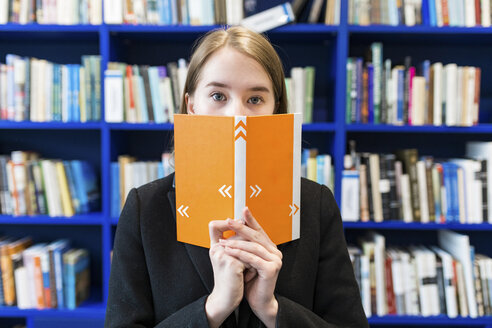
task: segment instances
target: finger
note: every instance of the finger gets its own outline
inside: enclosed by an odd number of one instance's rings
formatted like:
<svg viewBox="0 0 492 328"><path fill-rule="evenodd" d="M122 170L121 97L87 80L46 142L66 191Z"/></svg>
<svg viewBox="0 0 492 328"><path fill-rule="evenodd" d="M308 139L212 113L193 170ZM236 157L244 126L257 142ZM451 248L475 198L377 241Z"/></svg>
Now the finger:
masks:
<svg viewBox="0 0 492 328"><path fill-rule="evenodd" d="M225 220L228 224L229 228L235 232L245 240L255 242L260 244L268 250L269 252L278 254L279 252L275 244L270 240L264 231L258 231L253 229L247 225L238 222L230 219Z"/></svg>
<svg viewBox="0 0 492 328"><path fill-rule="evenodd" d="M257 243L248 241L240 240L226 240L220 239L220 245L231 248L238 249L251 253L267 261L274 261L280 258L276 254L270 253L266 248L261 245Z"/></svg>
<svg viewBox="0 0 492 328"><path fill-rule="evenodd" d="M253 229L257 231L263 231L262 227L261 226L256 220L252 214L248 206L243 209L243 217L245 221L246 224Z"/></svg>
<svg viewBox="0 0 492 328"><path fill-rule="evenodd" d="M253 268L249 267L245 272L244 277L244 283L246 284L257 276L257 271Z"/></svg>
<svg viewBox="0 0 492 328"><path fill-rule="evenodd" d="M274 261L267 261L256 255L252 253L239 249L228 247L227 246L224 248L226 253L236 258L247 265L248 264L258 272L258 274L264 278L268 278L273 276L277 274L280 269L282 264L280 260L278 259Z"/></svg>
<svg viewBox="0 0 492 328"><path fill-rule="evenodd" d="M210 241L211 246L219 242L219 239L223 238L223 233L226 231L230 230L230 228L226 220L212 220L214 221L210 221L208 227L209 227L209 231Z"/></svg>

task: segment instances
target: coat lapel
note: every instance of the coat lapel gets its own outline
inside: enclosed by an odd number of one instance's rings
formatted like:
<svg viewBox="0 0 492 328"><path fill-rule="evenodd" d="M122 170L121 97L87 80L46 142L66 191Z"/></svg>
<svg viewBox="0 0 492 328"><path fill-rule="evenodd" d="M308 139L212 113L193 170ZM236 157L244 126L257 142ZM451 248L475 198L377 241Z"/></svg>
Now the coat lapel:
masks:
<svg viewBox="0 0 492 328"><path fill-rule="evenodd" d="M185 243L183 243L191 260L202 281L206 288L209 293L211 293L214 285L213 274L213 269L210 261L209 254L209 250L205 248ZM167 194L171 207L173 216L176 221L176 216L175 191L171 189Z"/></svg>

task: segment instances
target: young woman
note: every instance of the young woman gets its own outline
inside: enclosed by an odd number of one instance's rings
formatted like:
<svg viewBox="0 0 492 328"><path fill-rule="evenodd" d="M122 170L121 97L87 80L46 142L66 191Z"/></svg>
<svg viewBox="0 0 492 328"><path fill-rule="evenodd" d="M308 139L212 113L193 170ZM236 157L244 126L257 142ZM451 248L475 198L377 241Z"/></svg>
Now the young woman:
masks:
<svg viewBox="0 0 492 328"><path fill-rule="evenodd" d="M111 272L105 327L353 327L368 327L362 307L359 293L346 247L339 210L331 192L326 187L305 179L301 181L301 239L275 246L247 208L243 211L244 223L229 220L214 220L209 224L210 250L176 241L174 174L133 190L129 193L117 227ZM200 41L191 58L180 112L192 115L262 115L288 112L282 64L271 44L263 36L240 27L211 31ZM228 230L236 231L236 235L226 240L222 239L222 233Z"/></svg>

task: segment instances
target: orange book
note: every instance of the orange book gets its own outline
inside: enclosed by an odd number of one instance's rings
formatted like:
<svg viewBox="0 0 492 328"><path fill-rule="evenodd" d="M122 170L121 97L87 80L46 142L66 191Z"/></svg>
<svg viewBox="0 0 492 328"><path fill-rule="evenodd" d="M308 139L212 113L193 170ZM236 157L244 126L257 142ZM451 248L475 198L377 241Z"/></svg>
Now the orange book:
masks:
<svg viewBox="0 0 492 328"><path fill-rule="evenodd" d="M213 116L176 114L174 130L175 146L175 164L177 240L204 247L210 247L208 223L213 220L221 220L229 218L242 219L242 211L245 206L249 207L253 215L274 243L279 244L299 238L300 230L301 133L302 123L302 114L290 114L255 116Z"/></svg>
<svg viewBox="0 0 492 328"><path fill-rule="evenodd" d="M36 305L38 309L43 309L46 307L45 304L45 295L43 285L43 278L41 266L41 254L38 250L33 256L34 270L34 280L36 300Z"/></svg>
<svg viewBox="0 0 492 328"><path fill-rule="evenodd" d="M24 237L13 242L7 245L5 249L2 246L1 253L0 261L2 272L3 283L4 293L4 300L6 305L14 305L16 301L15 287L13 267L12 262L12 255L19 253L26 249L32 242L30 237Z"/></svg>

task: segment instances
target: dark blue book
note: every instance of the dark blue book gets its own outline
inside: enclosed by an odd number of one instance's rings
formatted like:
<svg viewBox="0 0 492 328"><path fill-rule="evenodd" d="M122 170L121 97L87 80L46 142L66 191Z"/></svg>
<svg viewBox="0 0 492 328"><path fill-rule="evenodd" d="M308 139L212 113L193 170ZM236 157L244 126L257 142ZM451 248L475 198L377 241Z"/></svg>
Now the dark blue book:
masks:
<svg viewBox="0 0 492 328"><path fill-rule="evenodd" d="M368 123L371 123L370 124L374 123L374 68L373 64L369 63L367 64L368 76Z"/></svg>

